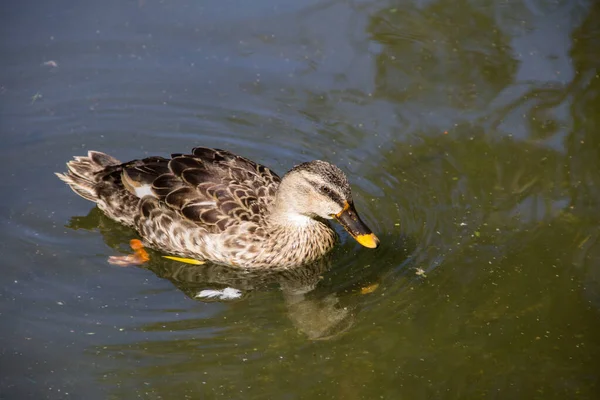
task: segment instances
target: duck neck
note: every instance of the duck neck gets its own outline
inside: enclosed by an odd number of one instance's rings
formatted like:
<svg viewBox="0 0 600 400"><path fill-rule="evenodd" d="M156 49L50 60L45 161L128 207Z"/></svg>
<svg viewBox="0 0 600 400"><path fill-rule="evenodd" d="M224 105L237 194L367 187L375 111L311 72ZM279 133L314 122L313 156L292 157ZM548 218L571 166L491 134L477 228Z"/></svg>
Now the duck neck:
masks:
<svg viewBox="0 0 600 400"><path fill-rule="evenodd" d="M336 233L331 228L327 222L320 219L316 219L302 214L294 213L289 210L274 208L269 221L270 230L269 235L273 241L277 243L278 253L285 258L287 263L291 262L297 264L302 264L313 261L323 256L334 247L337 237Z"/></svg>
<svg viewBox="0 0 600 400"><path fill-rule="evenodd" d="M324 226L328 227L327 223L321 220L317 219L301 214L293 212L289 210L274 208L269 219L269 224L273 231L281 231L286 233L290 236L296 236L296 234L309 234L314 231L320 231Z"/></svg>

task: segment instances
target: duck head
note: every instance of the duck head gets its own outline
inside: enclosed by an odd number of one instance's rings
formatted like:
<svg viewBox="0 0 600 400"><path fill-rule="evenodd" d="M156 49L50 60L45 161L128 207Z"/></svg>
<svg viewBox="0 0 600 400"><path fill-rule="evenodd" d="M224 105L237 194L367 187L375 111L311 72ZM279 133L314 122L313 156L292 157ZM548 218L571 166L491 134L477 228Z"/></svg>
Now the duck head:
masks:
<svg viewBox="0 0 600 400"><path fill-rule="evenodd" d="M379 241L369 228L360 218L354 206L350 186L344 173L336 166L324 161L316 160L297 165L284 176L278 189L275 202L276 214L281 218L301 223L308 218L333 219L340 223L349 234L362 245L369 248L375 248L379 246Z"/></svg>

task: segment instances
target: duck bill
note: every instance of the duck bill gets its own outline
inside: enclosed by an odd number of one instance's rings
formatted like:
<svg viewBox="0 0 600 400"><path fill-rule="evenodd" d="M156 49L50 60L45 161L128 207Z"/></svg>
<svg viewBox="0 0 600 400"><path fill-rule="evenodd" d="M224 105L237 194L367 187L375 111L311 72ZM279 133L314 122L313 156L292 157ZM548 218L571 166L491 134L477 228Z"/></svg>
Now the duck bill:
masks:
<svg viewBox="0 0 600 400"><path fill-rule="evenodd" d="M365 223L361 220L356 211L353 204L346 202L342 211L334 216L335 218L354 239L363 246L370 248L377 248L379 244L379 240L372 232Z"/></svg>

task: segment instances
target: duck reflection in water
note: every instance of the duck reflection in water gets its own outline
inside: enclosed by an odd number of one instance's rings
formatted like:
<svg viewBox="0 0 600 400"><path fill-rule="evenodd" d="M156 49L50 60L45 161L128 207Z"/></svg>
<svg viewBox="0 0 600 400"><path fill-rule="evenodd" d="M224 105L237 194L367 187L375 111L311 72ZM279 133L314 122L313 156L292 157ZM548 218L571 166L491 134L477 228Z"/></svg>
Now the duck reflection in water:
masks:
<svg viewBox="0 0 600 400"><path fill-rule="evenodd" d="M150 261L143 266L158 276L169 280L179 289L192 299L205 302L219 301L223 302L242 301L253 292L272 290L275 286L281 290L286 306L287 314L294 326L311 340L322 340L336 337L351 327L354 323L358 307L355 294L360 293L360 287L368 285L380 278L371 274L360 278L361 282L355 281L332 290L315 290L330 268L332 257L328 256L305 266L288 269L259 270L255 271L208 263L201 265L192 265L164 259L152 251ZM72 217L67 228L100 231L106 244L112 248L127 251L125 246L132 234L131 230L109 219L97 208L93 208L87 216Z"/></svg>
<svg viewBox="0 0 600 400"><path fill-rule="evenodd" d="M230 301L248 296L251 292L259 290L268 290L274 287L280 288L287 306L288 316L297 329L311 339L326 339L336 336L352 326L354 319L353 307L342 305L336 293L320 294L315 290L324 273L329 269L331 257L327 257L302 267L269 271L251 271L214 264L192 265L160 260L151 268L158 276L168 279L191 298L202 301Z"/></svg>

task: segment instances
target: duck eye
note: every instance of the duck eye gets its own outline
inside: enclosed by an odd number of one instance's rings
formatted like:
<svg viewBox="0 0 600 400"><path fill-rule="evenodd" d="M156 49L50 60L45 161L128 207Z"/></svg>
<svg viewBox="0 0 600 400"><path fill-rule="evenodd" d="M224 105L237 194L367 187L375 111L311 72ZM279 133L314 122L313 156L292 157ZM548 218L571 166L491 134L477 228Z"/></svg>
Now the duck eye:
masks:
<svg viewBox="0 0 600 400"><path fill-rule="evenodd" d="M331 193L331 189L330 188L326 186L323 186L319 189L323 192L327 194L330 194Z"/></svg>

